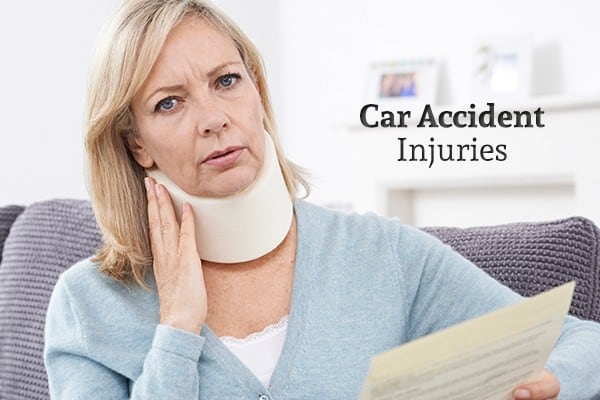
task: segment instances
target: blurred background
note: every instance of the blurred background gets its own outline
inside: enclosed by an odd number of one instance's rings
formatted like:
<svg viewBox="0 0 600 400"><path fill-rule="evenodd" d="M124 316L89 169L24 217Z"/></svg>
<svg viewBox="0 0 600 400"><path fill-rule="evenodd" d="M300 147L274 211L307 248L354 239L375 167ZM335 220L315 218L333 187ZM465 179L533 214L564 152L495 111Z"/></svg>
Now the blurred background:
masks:
<svg viewBox="0 0 600 400"><path fill-rule="evenodd" d="M217 4L236 21L261 50L266 66L281 139L287 156L311 172L312 192L308 200L345 211L372 212L398 217L415 226L438 225L467 226L550 219L582 214L600 224L600 158L596 154L600 144L600 59L598 48L600 3L593 0L574 0L567 4L558 0L485 2L472 0L440 1L278 0L217 0ZM95 39L104 21L121 1L36 1L7 3L0 14L0 205L25 204L51 198L88 198L83 171L83 115L87 73ZM399 110L409 106L406 98L372 98L380 70L372 66L391 65L391 71L405 73L424 59L436 66L434 92L416 99L436 104L439 110L468 110L471 102L481 109L486 100L495 101L499 108L509 110L544 110L544 128L449 129L417 128L413 121L405 128L363 128L358 115L364 103L379 102L382 109ZM451 144L471 143L475 136L479 144L507 144L508 159L502 162L436 162L430 169L427 162L399 162L399 137L424 145L432 142ZM495 57L488 66L519 87L514 93L488 92L476 76L482 65L482 50Z"/></svg>

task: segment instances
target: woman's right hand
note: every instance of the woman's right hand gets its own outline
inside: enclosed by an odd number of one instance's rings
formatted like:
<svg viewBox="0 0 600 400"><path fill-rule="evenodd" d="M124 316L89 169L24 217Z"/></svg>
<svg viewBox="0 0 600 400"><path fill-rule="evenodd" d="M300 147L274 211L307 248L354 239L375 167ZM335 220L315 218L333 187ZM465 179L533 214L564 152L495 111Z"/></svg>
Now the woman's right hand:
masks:
<svg viewBox="0 0 600 400"><path fill-rule="evenodd" d="M164 186L156 183L154 179L146 177L145 182L148 206L148 215L153 267L159 299L160 315L160 323L174 327L191 333L198 334L207 316L207 299L201 261L197 251L193 210L188 203L184 203L181 224L178 223L169 193Z"/></svg>

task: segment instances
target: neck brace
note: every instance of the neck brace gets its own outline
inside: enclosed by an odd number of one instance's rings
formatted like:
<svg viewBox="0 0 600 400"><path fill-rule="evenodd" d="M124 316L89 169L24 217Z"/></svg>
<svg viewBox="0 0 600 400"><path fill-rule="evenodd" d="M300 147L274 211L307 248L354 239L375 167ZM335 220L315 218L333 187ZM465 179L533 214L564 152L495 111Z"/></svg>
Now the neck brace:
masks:
<svg viewBox="0 0 600 400"><path fill-rule="evenodd" d="M277 247L286 236L292 223L293 205L280 168L274 146L269 134L265 133L265 146L263 166L252 185L242 192L223 198L213 198L193 196L185 192L158 169L146 170L147 175L153 178L168 189L179 221L181 221L182 205L187 201L194 209L197 249L201 259L214 262L227 263L234 263L254 260L268 253Z"/></svg>

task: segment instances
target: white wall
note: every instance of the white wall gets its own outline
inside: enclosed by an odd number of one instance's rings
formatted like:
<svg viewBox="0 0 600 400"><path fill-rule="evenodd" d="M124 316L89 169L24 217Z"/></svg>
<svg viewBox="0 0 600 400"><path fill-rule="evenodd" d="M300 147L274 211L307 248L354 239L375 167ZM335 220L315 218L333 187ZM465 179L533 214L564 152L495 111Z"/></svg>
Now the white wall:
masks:
<svg viewBox="0 0 600 400"><path fill-rule="evenodd" d="M285 119L283 132L288 153L298 162L311 168L315 174L312 200L365 210L384 211L374 190L390 180L400 186L420 181L439 181L449 178L467 180L475 176L486 179L500 174L517 178L534 169L536 177L569 175L576 186L572 191L577 197L561 203L569 213L593 214L595 220L600 223L600 213L593 204L599 203L598 176L599 165L579 162L581 155L589 156L600 144L600 109L596 108L585 113L585 118L579 118L577 113L550 117L558 131L549 129L532 132L495 132L496 135L507 135L513 144L513 162L484 167L480 164L447 165L430 171L409 163L397 163L397 137L404 132L359 130L359 108L364 103L365 83L370 62L431 57L443 60L439 103L455 106L468 104L473 43L478 36L520 33L533 34L535 50L534 57L533 94L576 98L589 92L600 98L600 54L596 51L600 28L595 19L600 13L600 3L590 0L577 0L567 4L559 1L520 1L484 2L473 0L399 2L392 0L355 1L349 0L306 0L301 2L285 2L282 15ZM533 219L556 216L554 201L545 201L536 206L544 213L530 213ZM507 221L509 215L523 215L518 203L493 212ZM418 130L422 137L445 135L447 139L458 143L461 137L454 132L428 131ZM434 207L428 213L437 217L424 219L428 225L442 220L442 212ZM453 213L456 221L468 220L469 206Z"/></svg>
<svg viewBox="0 0 600 400"><path fill-rule="evenodd" d="M83 123L84 95L89 60L94 42L102 23L119 2L115 0L95 1L61 0L52 1L35 0L6 2L0 13L0 139L0 204L27 204L35 201L56 197L87 198L83 175L82 127Z"/></svg>

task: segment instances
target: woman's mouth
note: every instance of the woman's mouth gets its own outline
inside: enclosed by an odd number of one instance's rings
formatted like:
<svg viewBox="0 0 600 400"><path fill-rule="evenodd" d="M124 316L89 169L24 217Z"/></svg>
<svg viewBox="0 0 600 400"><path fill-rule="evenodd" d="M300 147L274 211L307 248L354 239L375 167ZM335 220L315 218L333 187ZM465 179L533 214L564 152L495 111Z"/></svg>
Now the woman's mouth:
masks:
<svg viewBox="0 0 600 400"><path fill-rule="evenodd" d="M202 164L222 167L226 167L234 165L237 161L244 149L244 147L230 147L225 149L216 151L210 154L203 160Z"/></svg>

